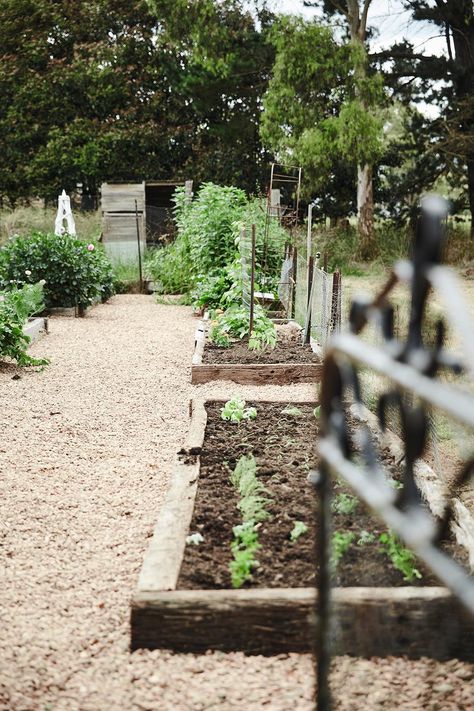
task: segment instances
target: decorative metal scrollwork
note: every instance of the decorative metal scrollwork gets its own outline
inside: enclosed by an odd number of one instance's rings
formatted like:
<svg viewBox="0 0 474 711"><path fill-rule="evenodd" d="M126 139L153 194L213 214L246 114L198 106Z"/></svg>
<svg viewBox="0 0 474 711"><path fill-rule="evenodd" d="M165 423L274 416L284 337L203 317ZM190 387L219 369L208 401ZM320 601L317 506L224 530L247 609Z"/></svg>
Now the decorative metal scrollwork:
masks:
<svg viewBox="0 0 474 711"><path fill-rule="evenodd" d="M474 616L474 581L467 571L438 547L448 534L454 509L449 499L441 518L436 519L426 508L416 481L416 464L426 449L431 409L437 408L474 432L474 396L436 378L443 372L458 374L472 370L474 362L474 330L456 278L447 268L441 266L447 210L444 200L432 195L422 201L411 262L403 261L396 264L388 280L375 299L355 299L350 310L349 332L334 335L325 358L321 392L321 423L322 435L319 445L321 468L318 486L321 513L318 541L319 575L318 709L329 708L329 689L328 685L329 657L327 646L330 606L330 475L335 473L343 478L367 506L406 543L445 586L453 592ZM378 397L377 416L381 430L386 430L388 408L398 411L404 448L402 489L395 491L382 465L373 436L367 425L361 422L354 432L349 426L347 402L351 399L357 409L363 406L362 386L359 371L361 365L390 380L389 388ZM425 324L428 296L433 287L444 297L447 315L461 336L464 347L464 362L445 348L445 324L441 319L435 323L433 343L427 343ZM406 339L398 339L394 327L394 308L387 298L398 282L408 283L411 292L410 313ZM382 336L382 345L377 347L363 342L359 335L369 323L376 324ZM466 463L453 487L466 482L474 470L474 459ZM355 451L362 460L362 465L354 460Z"/></svg>

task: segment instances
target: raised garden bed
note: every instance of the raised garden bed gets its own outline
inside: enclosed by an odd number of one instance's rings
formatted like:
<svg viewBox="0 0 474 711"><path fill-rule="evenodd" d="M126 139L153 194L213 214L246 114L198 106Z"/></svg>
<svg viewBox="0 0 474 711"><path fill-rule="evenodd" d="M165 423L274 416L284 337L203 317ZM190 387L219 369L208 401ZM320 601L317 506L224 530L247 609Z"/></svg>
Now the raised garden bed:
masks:
<svg viewBox="0 0 474 711"><path fill-rule="evenodd" d="M231 380L239 384L271 384L314 383L319 382L322 372L321 358L314 344L303 346L297 343L279 338L275 350L250 351L245 341L236 343L228 348L220 348L208 342L206 323L202 321L196 332L196 344L192 362L192 372L191 379L194 384L203 383L215 380Z"/></svg>
<svg viewBox="0 0 474 711"><path fill-rule="evenodd" d="M30 317L23 328L23 332L30 338L30 345L35 341L42 335L48 332L48 317Z"/></svg>
<svg viewBox="0 0 474 711"><path fill-rule="evenodd" d="M208 649L233 650L264 654L311 651L314 637L315 571L312 543L315 533L314 493L307 480L310 453L317 437L317 423L311 403L296 404L299 414L283 414L286 403L254 403L258 412L256 420L233 424L220 419L221 402L193 401L190 432L174 471L171 486L146 556L132 604L132 647L165 648L199 653ZM368 656L402 654L474 660L474 622L467 617L448 591L440 586L420 567L423 578L408 586L378 545L357 545L363 531L377 538L384 528L362 509L360 502L350 514L334 512L334 529L355 534L353 544L337 565L335 599L334 653ZM233 526L239 524L238 499L228 477L240 456L252 450L258 464L258 476L268 489L270 520L262 522L259 531L258 567L254 571L252 581L240 589L231 589L229 567ZM292 543L289 534L296 520L306 523L309 531ZM204 540L198 545L186 544L186 535L200 533ZM335 499L348 492L340 486L334 490ZM388 461L394 477L397 469Z"/></svg>

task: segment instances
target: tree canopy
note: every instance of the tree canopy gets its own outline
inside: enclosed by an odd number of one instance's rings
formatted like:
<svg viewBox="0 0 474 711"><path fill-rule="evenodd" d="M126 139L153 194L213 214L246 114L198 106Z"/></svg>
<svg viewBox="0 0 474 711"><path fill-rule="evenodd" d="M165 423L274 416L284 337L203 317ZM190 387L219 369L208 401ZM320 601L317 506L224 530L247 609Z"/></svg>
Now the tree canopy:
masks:
<svg viewBox="0 0 474 711"><path fill-rule="evenodd" d="M192 177L234 183L253 191L261 182L267 157L258 137L259 103L272 64L273 50L261 37L268 15L262 12L259 21L236 1L219 6L209 0L192 4L196 19L184 11L187 3L135 0L92 0L86 3L73 3L63 0L1 0L0 35L0 87L3 99L0 108L1 192L12 201L37 194L52 199L60 188L71 189L81 181L86 191L95 192L101 181Z"/></svg>

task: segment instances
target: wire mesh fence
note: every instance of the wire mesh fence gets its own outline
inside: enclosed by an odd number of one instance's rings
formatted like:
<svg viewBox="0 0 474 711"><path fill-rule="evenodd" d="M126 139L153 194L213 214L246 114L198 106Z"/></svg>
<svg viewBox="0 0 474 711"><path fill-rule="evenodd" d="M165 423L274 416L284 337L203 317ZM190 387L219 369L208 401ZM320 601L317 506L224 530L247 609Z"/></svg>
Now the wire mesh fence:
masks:
<svg viewBox="0 0 474 711"><path fill-rule="evenodd" d="M302 256L298 256L297 267L297 277L295 287L295 297L294 320L307 330L309 329L311 336L324 350L331 334L340 330L344 317L344 295L342 281L339 272L329 274L315 264L312 274L312 279L309 280L307 260ZM311 281L311 290L308 299L308 286Z"/></svg>

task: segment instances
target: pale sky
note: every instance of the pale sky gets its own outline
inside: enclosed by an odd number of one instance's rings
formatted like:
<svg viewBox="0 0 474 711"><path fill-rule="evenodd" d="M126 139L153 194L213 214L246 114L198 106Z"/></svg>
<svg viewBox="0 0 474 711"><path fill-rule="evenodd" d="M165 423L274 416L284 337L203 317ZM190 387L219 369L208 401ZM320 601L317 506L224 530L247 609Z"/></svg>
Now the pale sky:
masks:
<svg viewBox="0 0 474 711"><path fill-rule="evenodd" d="M438 37L439 30L436 26L429 23L413 22L410 11L404 10L401 0L373 0L369 12L369 26L376 28L376 35L370 46L375 50L385 48L396 42L405 38L413 43L417 52L431 54L441 54L446 52L446 44L444 36ZM274 11L286 14L301 14L307 18L315 17L318 12L314 9L304 7L302 0L270 0L269 4Z"/></svg>

